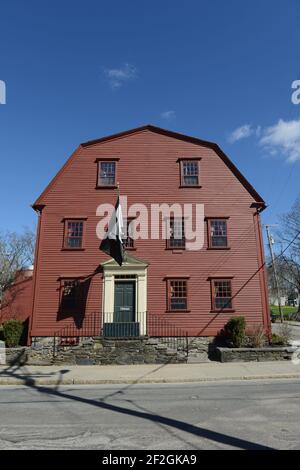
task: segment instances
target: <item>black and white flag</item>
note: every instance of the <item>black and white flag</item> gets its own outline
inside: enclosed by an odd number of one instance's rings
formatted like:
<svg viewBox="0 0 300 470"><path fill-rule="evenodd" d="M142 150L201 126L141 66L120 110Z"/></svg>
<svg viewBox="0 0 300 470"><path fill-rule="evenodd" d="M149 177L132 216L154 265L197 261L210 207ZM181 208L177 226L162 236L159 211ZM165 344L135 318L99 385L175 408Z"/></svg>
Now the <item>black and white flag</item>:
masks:
<svg viewBox="0 0 300 470"><path fill-rule="evenodd" d="M124 260L123 236L124 232L124 226L123 222L122 209L120 204L120 200L119 195L114 209L114 211L110 220L105 238L102 241L100 245L100 250L111 256L121 267Z"/></svg>

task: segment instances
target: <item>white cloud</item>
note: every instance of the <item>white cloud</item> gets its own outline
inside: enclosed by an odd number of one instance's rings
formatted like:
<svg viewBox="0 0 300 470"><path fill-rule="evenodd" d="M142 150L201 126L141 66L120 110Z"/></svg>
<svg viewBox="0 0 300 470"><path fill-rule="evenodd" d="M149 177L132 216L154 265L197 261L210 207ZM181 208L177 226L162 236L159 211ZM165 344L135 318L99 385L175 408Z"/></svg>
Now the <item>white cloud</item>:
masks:
<svg viewBox="0 0 300 470"><path fill-rule="evenodd" d="M175 119L176 118L176 114L174 110L167 110L169 111L165 111L161 113L161 118L167 121L170 121Z"/></svg>
<svg viewBox="0 0 300 470"><path fill-rule="evenodd" d="M280 119L277 124L274 125L265 129L259 143L269 151L271 155L275 155L281 153L285 156L288 162L294 162L300 159L300 119L296 120L286 121Z"/></svg>
<svg viewBox="0 0 300 470"><path fill-rule="evenodd" d="M228 139L230 143L234 143L240 140L250 137L254 132L254 130L251 125L247 124L236 129L230 134L229 139Z"/></svg>
<svg viewBox="0 0 300 470"><path fill-rule="evenodd" d="M138 71L136 67L128 63L125 63L122 67L114 69L104 69L104 74L110 85L112 89L117 89L121 87L124 83L137 79L138 75Z"/></svg>

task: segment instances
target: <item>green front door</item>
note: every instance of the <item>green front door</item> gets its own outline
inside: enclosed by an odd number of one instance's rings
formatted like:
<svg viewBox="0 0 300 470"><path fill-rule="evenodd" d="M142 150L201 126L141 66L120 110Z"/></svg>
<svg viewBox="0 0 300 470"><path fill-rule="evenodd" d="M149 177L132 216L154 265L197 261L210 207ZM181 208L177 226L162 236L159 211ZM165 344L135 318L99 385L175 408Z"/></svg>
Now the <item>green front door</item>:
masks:
<svg viewBox="0 0 300 470"><path fill-rule="evenodd" d="M135 282L129 281L123 281L117 282L116 280L115 285L114 310L114 322L118 323L129 322L135 322Z"/></svg>

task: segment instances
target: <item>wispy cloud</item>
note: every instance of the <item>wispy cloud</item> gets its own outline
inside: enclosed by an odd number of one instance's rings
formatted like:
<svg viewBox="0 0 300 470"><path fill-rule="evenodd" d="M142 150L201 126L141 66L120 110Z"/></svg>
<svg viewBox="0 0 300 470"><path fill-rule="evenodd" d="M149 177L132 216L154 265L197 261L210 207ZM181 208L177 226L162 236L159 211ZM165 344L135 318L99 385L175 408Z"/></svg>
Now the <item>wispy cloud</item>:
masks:
<svg viewBox="0 0 300 470"><path fill-rule="evenodd" d="M288 162L292 163L300 159L300 119L296 120L286 121L280 119L276 125L267 128L263 131L263 135L260 140L259 143L265 148L273 155L279 154L280 153L284 155Z"/></svg>
<svg viewBox="0 0 300 470"><path fill-rule="evenodd" d="M255 135L259 135L261 129L258 127L256 128L249 124L245 124L245 125L239 127L233 131L230 135L228 139L230 143L234 143L240 140L245 139L255 134Z"/></svg>
<svg viewBox="0 0 300 470"><path fill-rule="evenodd" d="M275 125L263 128L259 126L256 127L248 124L242 126L234 130L230 135L228 139L232 144L240 140L248 138L252 136L256 137L260 146L261 147L272 156L281 155L289 162L294 162L300 159L300 117L299 119L287 121L280 119Z"/></svg>
<svg viewBox="0 0 300 470"><path fill-rule="evenodd" d="M176 117L176 112L173 110L170 110L162 112L160 116L161 116L161 118L167 121L171 121L175 119Z"/></svg>
<svg viewBox="0 0 300 470"><path fill-rule="evenodd" d="M119 68L104 69L104 74L106 78L112 89L117 89L123 86L127 82L132 81L138 78L138 71L136 67L128 63L126 63Z"/></svg>

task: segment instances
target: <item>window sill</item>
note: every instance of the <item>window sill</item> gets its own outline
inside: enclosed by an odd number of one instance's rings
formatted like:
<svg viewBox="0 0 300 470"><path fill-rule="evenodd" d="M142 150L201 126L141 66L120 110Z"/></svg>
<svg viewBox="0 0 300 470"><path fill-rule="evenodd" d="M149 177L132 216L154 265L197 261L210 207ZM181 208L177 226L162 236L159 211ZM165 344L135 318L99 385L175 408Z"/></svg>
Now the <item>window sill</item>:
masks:
<svg viewBox="0 0 300 470"><path fill-rule="evenodd" d="M127 251L135 251L138 249L134 247L124 247L124 250Z"/></svg>
<svg viewBox="0 0 300 470"><path fill-rule="evenodd" d="M229 250L232 248L228 246L226 247L207 247L207 250L218 250L216 251L223 250Z"/></svg>
<svg viewBox="0 0 300 470"><path fill-rule="evenodd" d="M119 187L116 185L98 185L94 188L97 189L116 189Z"/></svg>
<svg viewBox="0 0 300 470"><path fill-rule="evenodd" d="M191 310L166 310L165 313L187 313L191 312Z"/></svg>
<svg viewBox="0 0 300 470"><path fill-rule="evenodd" d="M165 250L169 251L173 251L171 252L178 254L179 252L179 254L184 252L185 250L185 248L176 248L166 247Z"/></svg>
<svg viewBox="0 0 300 470"><path fill-rule="evenodd" d="M70 248L64 247L60 250L63 251L85 251L85 248L84 247L78 248Z"/></svg>
<svg viewBox="0 0 300 470"><path fill-rule="evenodd" d="M180 185L179 188L202 188L202 185Z"/></svg>
<svg viewBox="0 0 300 470"><path fill-rule="evenodd" d="M235 309L214 309L210 310L210 313L234 313L235 311Z"/></svg>

